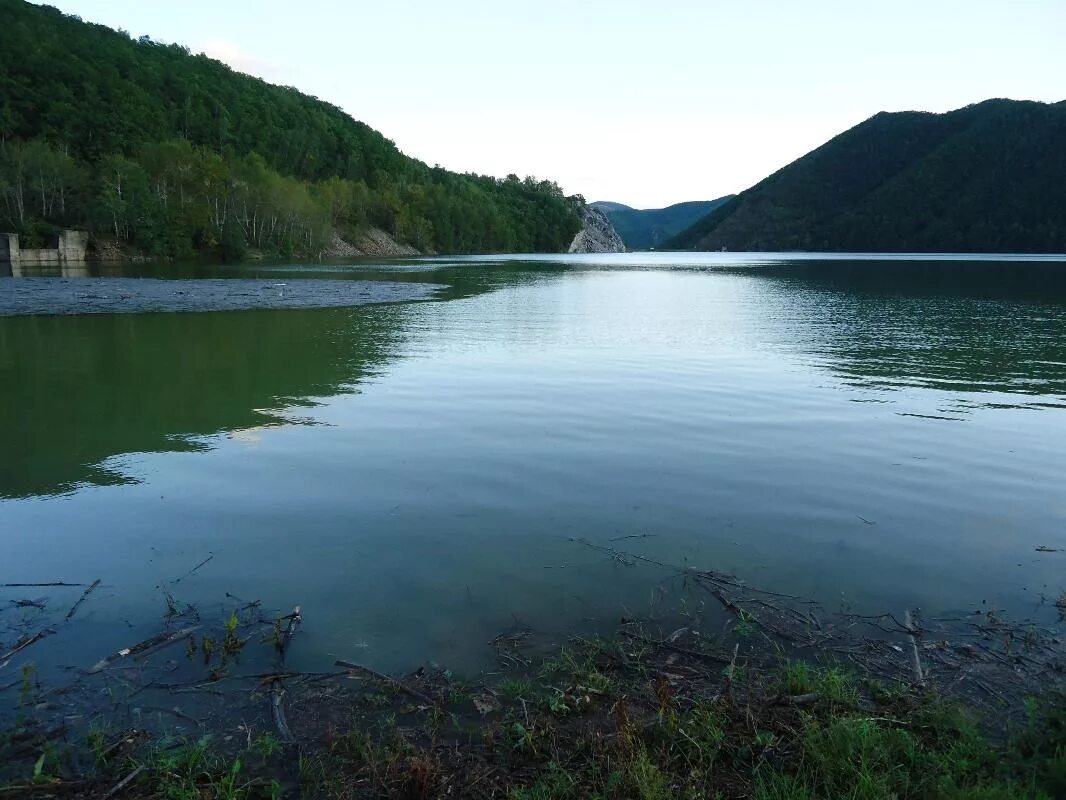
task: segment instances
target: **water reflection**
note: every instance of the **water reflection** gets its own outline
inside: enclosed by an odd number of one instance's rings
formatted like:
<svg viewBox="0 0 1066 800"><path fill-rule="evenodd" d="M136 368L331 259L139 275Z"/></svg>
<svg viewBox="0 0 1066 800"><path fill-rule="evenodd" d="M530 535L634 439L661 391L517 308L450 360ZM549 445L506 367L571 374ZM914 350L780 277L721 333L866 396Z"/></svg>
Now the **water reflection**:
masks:
<svg viewBox="0 0 1066 800"><path fill-rule="evenodd" d="M0 466L0 497L54 495L84 484L117 484L137 479L108 460L125 453L198 449L206 446L197 437L288 421L295 408L314 398L350 390L387 360L395 345L403 308L381 308L193 314L88 315L77 317L23 317L0 319L0 438L4 448Z"/></svg>
<svg viewBox="0 0 1066 800"><path fill-rule="evenodd" d="M206 446L203 437L295 420L293 409L313 399L346 392L395 355L412 317L402 307L219 314L11 318L0 320L0 426L0 497L52 495L86 484L106 485L136 480L113 457L128 453L198 449ZM1066 269L1057 263L811 261L783 259L750 266L716 265L682 267L684 273L740 277L757 295L737 298L760 323L747 337L782 350L798 351L808 362L833 373L858 392L857 401L890 402L893 394L913 387L939 391L933 408L909 407L897 413L957 420L975 408L1060 408L1066 406ZM578 260L488 258L355 264L264 264L226 269L204 264L75 266L72 274L201 277L205 275L323 277L441 283L449 286L443 297L453 301L597 271L608 265ZM661 328L681 337L706 335L660 316ZM497 334L516 339L544 334L527 325ZM623 324L655 300L634 298Z"/></svg>
<svg viewBox="0 0 1066 800"><path fill-rule="evenodd" d="M958 395L951 403L954 412L979 407L1066 407L1066 265L1059 263L993 263L978 261L872 263L867 261L804 262L794 261L758 268L754 274L777 285L779 304L789 310L790 333L814 362L822 364L855 388L894 392L914 386ZM977 399L969 395L999 394L1011 397Z"/></svg>

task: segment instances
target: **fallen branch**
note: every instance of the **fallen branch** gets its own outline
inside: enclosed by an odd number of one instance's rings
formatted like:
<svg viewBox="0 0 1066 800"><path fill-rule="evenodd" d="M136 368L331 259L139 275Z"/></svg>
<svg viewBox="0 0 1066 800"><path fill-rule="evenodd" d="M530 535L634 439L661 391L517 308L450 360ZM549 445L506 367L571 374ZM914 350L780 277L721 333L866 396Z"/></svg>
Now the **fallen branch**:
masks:
<svg viewBox="0 0 1066 800"><path fill-rule="evenodd" d="M669 642L660 641L629 631L623 630L619 632L623 637L648 644L654 647L681 654L701 659L713 661L726 664L730 663L730 659L722 656L712 654L684 648L675 645Z"/></svg>
<svg viewBox="0 0 1066 800"><path fill-rule="evenodd" d="M129 656L140 657L159 650L191 636L201 626L196 626L173 632L160 634L116 653L103 659L89 669L89 674L96 674L106 669L114 663Z"/></svg>
<svg viewBox="0 0 1066 800"><path fill-rule="evenodd" d="M6 665L10 658L50 635L55 631L48 629L37 633L32 636L19 641L12 650L0 657L0 668Z"/></svg>
<svg viewBox="0 0 1066 800"><path fill-rule="evenodd" d="M0 584L0 588L17 588L66 587L81 588L86 586L86 584L80 583L52 582L48 583L12 583Z"/></svg>
<svg viewBox="0 0 1066 800"><path fill-rule="evenodd" d="M182 576L171 582L173 586L176 585L196 572L208 563L214 558L214 555L212 554Z"/></svg>
<svg viewBox="0 0 1066 800"><path fill-rule="evenodd" d="M916 636L920 634L920 629L913 624L912 611L908 609L905 615L905 619L908 637L910 641L912 656L912 667L914 672L915 682L919 686L924 685L925 680Z"/></svg>
<svg viewBox="0 0 1066 800"><path fill-rule="evenodd" d="M359 672L386 683L418 699L431 706L436 705L436 701L419 691L409 686L400 680L376 671L364 666L343 660L336 660L335 665L346 669L353 672Z"/></svg>
<svg viewBox="0 0 1066 800"><path fill-rule="evenodd" d="M294 738L287 722L284 710L283 702L285 690L280 678L271 682L271 706L272 718L280 741L287 745L293 743Z"/></svg>
<svg viewBox="0 0 1066 800"><path fill-rule="evenodd" d="M43 600L24 600L15 600L10 602L14 607L21 608L35 608L41 610L45 610L48 604Z"/></svg>
<svg viewBox="0 0 1066 800"><path fill-rule="evenodd" d="M301 608L297 605L288 619L288 623L278 645L279 653L282 666L284 666L284 662L287 650L295 633L297 628L302 621Z"/></svg>
<svg viewBox="0 0 1066 800"><path fill-rule="evenodd" d="M65 617L65 621L69 621L88 597L100 584L101 580L97 578L85 591L76 603L71 608Z"/></svg>
<svg viewBox="0 0 1066 800"><path fill-rule="evenodd" d="M145 765L141 764L105 794L102 796L101 800L107 800L120 792L134 780L145 769Z"/></svg>
<svg viewBox="0 0 1066 800"><path fill-rule="evenodd" d="M271 681L271 710L272 718L280 740L286 744L294 743L294 738L286 718L283 701L285 692L283 682L279 676L275 676ZM278 643L279 661L279 668L284 669L285 657L289 646L298 626L302 621L301 609L297 605L288 619L288 624Z"/></svg>

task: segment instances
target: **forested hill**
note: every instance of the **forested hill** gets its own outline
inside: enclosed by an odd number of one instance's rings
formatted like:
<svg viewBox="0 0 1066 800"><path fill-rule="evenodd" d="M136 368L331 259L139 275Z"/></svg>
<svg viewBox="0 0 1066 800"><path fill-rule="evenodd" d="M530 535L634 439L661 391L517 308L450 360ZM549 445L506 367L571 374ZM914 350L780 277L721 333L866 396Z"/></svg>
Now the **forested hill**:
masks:
<svg viewBox="0 0 1066 800"><path fill-rule="evenodd" d="M1016 252L1066 252L1066 103L1049 104L1006 100L991 100L944 114L918 113L881 113L842 134L744 192L666 244L675 249L762 251Z"/></svg>
<svg viewBox="0 0 1066 800"><path fill-rule="evenodd" d="M250 245L264 250L315 252L337 233L353 236L370 224L420 249L442 252L564 251L581 225L576 207L553 182L456 174L404 156L389 140L336 107L289 88L270 85L178 45L131 39L127 34L19 0L0 0L0 229L13 229L32 239L56 226L80 226L151 254L177 256L210 249L238 256Z"/></svg>
<svg viewBox="0 0 1066 800"><path fill-rule="evenodd" d="M729 196L709 201L692 201L675 204L665 208L653 209L635 209L619 203L600 201L589 204L605 213L630 250L646 250L658 248L668 240L733 197Z"/></svg>

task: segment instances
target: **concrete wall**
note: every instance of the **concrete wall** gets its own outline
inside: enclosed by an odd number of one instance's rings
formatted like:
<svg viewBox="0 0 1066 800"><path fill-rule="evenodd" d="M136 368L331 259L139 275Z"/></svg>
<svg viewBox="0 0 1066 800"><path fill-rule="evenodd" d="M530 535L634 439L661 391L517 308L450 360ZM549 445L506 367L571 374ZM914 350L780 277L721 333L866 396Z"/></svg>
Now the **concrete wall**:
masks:
<svg viewBox="0 0 1066 800"><path fill-rule="evenodd" d="M58 266L70 263L82 263L87 259L88 233L83 231L64 230L52 243L52 247L41 249L22 249L19 244L19 237L15 234L0 234L0 263L10 264L13 268L23 266Z"/></svg>
<svg viewBox="0 0 1066 800"><path fill-rule="evenodd" d="M8 234L0 233L0 263L14 264L19 262L19 237L15 234Z"/></svg>

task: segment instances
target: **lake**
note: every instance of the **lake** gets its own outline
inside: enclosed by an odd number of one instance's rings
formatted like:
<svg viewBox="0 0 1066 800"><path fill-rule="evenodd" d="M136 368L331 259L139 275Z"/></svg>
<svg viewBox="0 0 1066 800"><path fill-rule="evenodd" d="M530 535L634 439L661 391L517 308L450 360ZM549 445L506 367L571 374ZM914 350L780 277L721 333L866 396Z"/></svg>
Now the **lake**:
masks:
<svg viewBox="0 0 1066 800"><path fill-rule="evenodd" d="M1066 262L1052 258L990 258L636 254L619 256L442 258L343 265L137 266L110 269L126 275L365 279L444 284L429 301L347 308L0 318L0 582L103 581L72 627L34 647L38 661L84 665L159 629L165 580L180 602L219 606L228 594L285 611L300 604L306 621L290 662L313 670L347 657L383 670L408 670L430 660L469 672L492 663L488 640L517 622L560 635L613 629L621 616L647 614L663 571L623 564L574 540L584 539L670 563L732 572L752 584L870 613L920 607L930 617L994 609L1052 624L1066 557L1066 542ZM0 603L32 595L62 606L80 594L68 589L0 590Z"/></svg>

